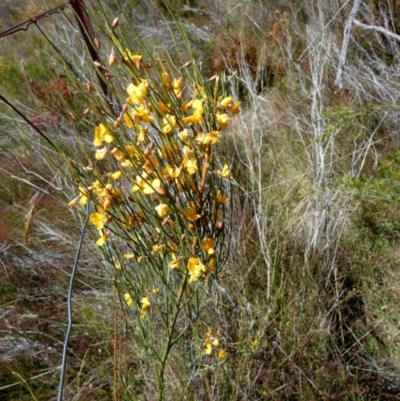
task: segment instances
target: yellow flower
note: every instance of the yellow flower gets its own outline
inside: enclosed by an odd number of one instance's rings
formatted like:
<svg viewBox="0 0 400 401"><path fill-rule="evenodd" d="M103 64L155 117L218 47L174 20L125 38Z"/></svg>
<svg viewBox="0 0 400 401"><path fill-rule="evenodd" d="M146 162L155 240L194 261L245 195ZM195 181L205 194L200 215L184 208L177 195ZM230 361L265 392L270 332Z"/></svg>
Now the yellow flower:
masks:
<svg viewBox="0 0 400 401"><path fill-rule="evenodd" d="M218 174L223 178L230 178L231 176L231 174L228 164L225 163L222 171L220 173L218 170Z"/></svg>
<svg viewBox="0 0 400 401"><path fill-rule="evenodd" d="M228 96L221 100L220 104L222 104L220 105L224 107L228 107L232 104L233 100L232 97Z"/></svg>
<svg viewBox="0 0 400 401"><path fill-rule="evenodd" d="M181 140L181 141L185 142L187 141L189 137L187 129L184 129L184 130L178 133L178 135Z"/></svg>
<svg viewBox="0 0 400 401"><path fill-rule="evenodd" d="M218 190L216 196L217 203L226 203L230 200L228 198L222 195L220 190Z"/></svg>
<svg viewBox="0 0 400 401"><path fill-rule="evenodd" d="M92 214L91 214L89 218L89 222L94 225L95 225L97 230L102 230L107 219L106 215L102 213L96 212Z"/></svg>
<svg viewBox="0 0 400 401"><path fill-rule="evenodd" d="M103 160L105 157L107 153L107 147L103 147L105 148L100 149L95 152L95 158L98 160Z"/></svg>
<svg viewBox="0 0 400 401"><path fill-rule="evenodd" d="M106 125L102 123L100 123L95 129L95 137L93 143L96 146L100 146L104 145L104 142L111 143L114 139L111 133L111 128L108 124Z"/></svg>
<svg viewBox="0 0 400 401"><path fill-rule="evenodd" d="M150 292L154 293L158 293L160 291L160 287L156 287Z"/></svg>
<svg viewBox="0 0 400 401"><path fill-rule="evenodd" d="M222 350L219 350L218 354L218 358L222 360L226 360L227 358L227 353L225 349L220 349Z"/></svg>
<svg viewBox="0 0 400 401"><path fill-rule="evenodd" d="M178 267L180 263L183 258L181 257L177 258L175 253L170 253L172 260L168 265L171 269L174 269Z"/></svg>
<svg viewBox="0 0 400 401"><path fill-rule="evenodd" d="M162 217L171 211L170 210L168 206L168 205L162 203L155 207L155 209L161 218Z"/></svg>
<svg viewBox="0 0 400 401"><path fill-rule="evenodd" d="M212 238L208 238L204 240L202 244L202 249L204 250L210 255L214 254L215 250L213 248L214 244L214 240Z"/></svg>
<svg viewBox="0 0 400 401"><path fill-rule="evenodd" d="M127 92L129 95L127 102L133 104L131 103L141 104L144 102L144 98L147 93L148 84L147 80L142 80L136 85L132 83L128 85Z"/></svg>
<svg viewBox="0 0 400 401"><path fill-rule="evenodd" d="M196 173L198 169L197 161L195 156L190 148L186 146L184 146L183 151L184 156L182 160L182 164L186 169L189 174L192 175Z"/></svg>
<svg viewBox="0 0 400 401"><path fill-rule="evenodd" d="M195 112L190 116L184 117L183 120L184 122L189 123L199 123L201 122L203 117L202 116L202 112L199 110L195 110Z"/></svg>
<svg viewBox="0 0 400 401"><path fill-rule="evenodd" d="M212 347L211 344L207 344L205 349L204 352L207 355L211 355L212 351Z"/></svg>
<svg viewBox="0 0 400 401"><path fill-rule="evenodd" d="M114 158L119 161L124 160L126 156L125 155L125 154L116 148L114 148L111 150L111 154L115 157Z"/></svg>
<svg viewBox="0 0 400 401"><path fill-rule="evenodd" d="M171 87L170 78L167 72L163 72L162 74L161 72L161 77L163 85L168 89L172 88Z"/></svg>
<svg viewBox="0 0 400 401"><path fill-rule="evenodd" d="M140 302L142 306L143 311L144 310L147 309L150 305L150 303L148 297L143 297Z"/></svg>
<svg viewBox="0 0 400 401"><path fill-rule="evenodd" d="M152 250L153 248L153 252L158 253L163 253L165 246L165 244L155 244L157 245L153 245Z"/></svg>
<svg viewBox="0 0 400 401"><path fill-rule="evenodd" d="M202 215L197 214L197 208L193 201L189 202L189 207L184 210L184 216L185 216L187 220L194 222L198 220L201 216Z"/></svg>
<svg viewBox="0 0 400 401"><path fill-rule="evenodd" d="M199 133L195 138L196 141L198 142L206 145L212 143L210 144L215 144L219 142L220 132L218 131L212 131L209 133Z"/></svg>
<svg viewBox="0 0 400 401"><path fill-rule="evenodd" d="M239 101L234 104L234 105L229 107L229 111L233 114L238 114L240 111L239 106L240 108L241 102Z"/></svg>
<svg viewBox="0 0 400 401"><path fill-rule="evenodd" d="M123 57L128 61L129 60L134 63L138 62L136 61L141 61L142 57L142 55L138 54L132 54L132 53L129 49L125 49L127 56Z"/></svg>
<svg viewBox="0 0 400 401"><path fill-rule="evenodd" d="M80 204L78 205L84 206L86 205L88 198L86 195L82 195L78 203Z"/></svg>
<svg viewBox="0 0 400 401"><path fill-rule="evenodd" d="M182 92L183 80L182 78L175 78L173 81L173 82L172 86L175 94L178 98L179 100L182 96Z"/></svg>
<svg viewBox="0 0 400 401"><path fill-rule="evenodd" d="M229 117L226 113L217 112L215 116L216 122L221 128L222 129L226 129L230 118Z"/></svg>
<svg viewBox="0 0 400 401"><path fill-rule="evenodd" d="M126 253L128 254L124 254L123 257L126 259L132 259L136 256L132 253Z"/></svg>
<svg viewBox="0 0 400 401"><path fill-rule="evenodd" d="M163 118L163 123L164 125L162 129L162 132L166 134L168 134L172 132L174 127L176 126L176 117L172 115L168 114Z"/></svg>
<svg viewBox="0 0 400 401"><path fill-rule="evenodd" d="M201 278L206 271L204 264L201 262L200 258L195 258L193 257L189 259L187 266L188 269L190 274L189 283L192 283L196 281Z"/></svg>
<svg viewBox="0 0 400 401"><path fill-rule="evenodd" d="M169 105L168 103L168 107L165 103L162 102L157 103L158 107L162 113L167 114L170 112Z"/></svg>
<svg viewBox="0 0 400 401"><path fill-rule="evenodd" d="M124 295L124 299L128 307L132 305L133 304L133 300L130 294L129 293L125 293Z"/></svg>
<svg viewBox="0 0 400 401"><path fill-rule="evenodd" d="M133 192L140 190L145 194L151 194L156 192L156 190L161 188L161 181L158 179L154 179L150 184L144 179L145 178L148 177L144 175L144 178L140 177L141 176L137 176L136 181L137 183L132 189Z"/></svg>
<svg viewBox="0 0 400 401"><path fill-rule="evenodd" d="M96 241L96 245L101 246L103 246L106 241L110 235L109 231L108 233L106 233L102 234L100 238Z"/></svg>
<svg viewBox="0 0 400 401"><path fill-rule="evenodd" d="M151 110L148 108L141 106L134 110L136 118L144 122L151 122L155 119L154 118L150 113Z"/></svg>
<svg viewBox="0 0 400 401"><path fill-rule="evenodd" d="M132 128L134 124L135 115L131 112L126 112L124 113L123 114L123 118L127 127L130 128Z"/></svg>
<svg viewBox="0 0 400 401"><path fill-rule="evenodd" d="M199 123L202 121L203 117L203 108L201 100L197 99L194 99L192 103L192 107L195 111L194 112L191 116L185 117L182 120L188 123Z"/></svg>
<svg viewBox="0 0 400 401"><path fill-rule="evenodd" d="M114 265L115 269L120 270L122 270L122 265L119 263L118 263Z"/></svg>
<svg viewBox="0 0 400 401"><path fill-rule="evenodd" d="M156 169L159 165L159 161L152 155L148 156L145 156L146 160L142 167L147 173L151 173L151 172L156 170Z"/></svg>
<svg viewBox="0 0 400 401"><path fill-rule="evenodd" d="M122 173L121 171L117 171L112 174L111 175L112 178L116 180L118 180L122 177Z"/></svg>

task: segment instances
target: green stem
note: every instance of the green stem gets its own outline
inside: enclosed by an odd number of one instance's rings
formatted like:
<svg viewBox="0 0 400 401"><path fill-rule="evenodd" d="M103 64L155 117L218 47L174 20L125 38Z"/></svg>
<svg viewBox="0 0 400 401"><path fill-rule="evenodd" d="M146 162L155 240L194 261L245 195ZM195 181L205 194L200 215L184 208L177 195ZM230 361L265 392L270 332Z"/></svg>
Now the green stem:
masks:
<svg viewBox="0 0 400 401"><path fill-rule="evenodd" d="M173 340L173 335L178 316L181 310L180 305L186 288L187 282L187 276L185 275L182 280L176 299L176 311L171 324L168 329L168 340L163 351L160 361L160 365L159 369L156 369L156 378L158 390L158 396L157 401L163 401L164 383L164 373L167 359L174 343Z"/></svg>

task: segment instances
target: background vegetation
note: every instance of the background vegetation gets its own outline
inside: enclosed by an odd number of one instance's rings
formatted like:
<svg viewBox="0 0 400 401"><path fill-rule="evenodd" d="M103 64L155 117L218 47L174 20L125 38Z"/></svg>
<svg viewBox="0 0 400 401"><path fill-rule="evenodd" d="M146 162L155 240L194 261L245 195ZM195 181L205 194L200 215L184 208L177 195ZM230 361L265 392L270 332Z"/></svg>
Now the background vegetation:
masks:
<svg viewBox="0 0 400 401"><path fill-rule="evenodd" d="M202 374L181 400L395 400L400 395L400 359L399 176L399 63L400 3L394 0L364 0L356 18L362 24L384 28L384 33L354 24L341 88L335 85L345 24L354 3L337 0L160 1L156 5L166 12L166 5L182 18L194 52L207 76L225 71L232 79L231 89L242 102L242 112L234 121L221 147L233 170L232 200L233 214L230 257L223 273L209 295L216 312L210 318L227 348L228 359L223 363L207 362ZM76 193L52 163L62 163L11 109L0 103L0 205L0 278L0 395L3 400L32 400L32 393L40 400L56 400L60 361L66 326L66 291L83 217L66 206ZM57 52L33 23L27 32L22 31L0 39L0 91L52 139L74 150L77 125L70 113L82 116L86 106L65 64L71 63L81 77L96 79L69 7L36 23L61 53ZM116 334L115 317L120 312L114 298L112 283L88 238L80 263L74 290L74 325L68 356L66 400L115 400L113 377ZM110 21L117 16L132 23L147 46L157 55L175 54L155 5L147 1L124 0L120 9L111 1L101 2L110 7ZM127 391L120 399L153 399L139 346L122 332L121 341L126 350ZM28 2L2 1L0 26L2 31L61 3L35 0ZM92 142L93 132L80 132L83 141ZM89 8L95 17L97 9L88 1ZM177 380L175 396L182 390ZM134 50L140 51L138 43L131 43ZM95 27L101 40L100 27Z"/></svg>

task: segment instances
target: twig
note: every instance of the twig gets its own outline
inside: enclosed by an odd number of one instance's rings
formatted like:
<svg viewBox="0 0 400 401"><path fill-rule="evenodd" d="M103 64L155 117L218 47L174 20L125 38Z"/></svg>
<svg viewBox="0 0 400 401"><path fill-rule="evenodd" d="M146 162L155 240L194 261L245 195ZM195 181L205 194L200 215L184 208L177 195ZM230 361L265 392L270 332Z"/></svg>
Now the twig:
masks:
<svg viewBox="0 0 400 401"><path fill-rule="evenodd" d="M32 24L35 24L41 19L57 12L60 10L61 11L65 8L70 5L70 1L59 6L45 12L29 19L7 30L0 32L0 38L13 34L20 31L26 31L30 28L28 27Z"/></svg>
<svg viewBox="0 0 400 401"><path fill-rule="evenodd" d="M338 69L336 77L334 84L341 89L343 85L343 78L344 68L346 63L347 55L348 50L350 41L353 22L355 18L358 13L362 3L362 0L355 0L353 7L346 22L344 29L344 34L341 53L340 56Z"/></svg>
<svg viewBox="0 0 400 401"><path fill-rule="evenodd" d="M355 19L353 21L354 25L366 30L370 30L378 32L383 34L395 40L400 42L400 35L398 35L382 27L378 26L371 25L367 25Z"/></svg>

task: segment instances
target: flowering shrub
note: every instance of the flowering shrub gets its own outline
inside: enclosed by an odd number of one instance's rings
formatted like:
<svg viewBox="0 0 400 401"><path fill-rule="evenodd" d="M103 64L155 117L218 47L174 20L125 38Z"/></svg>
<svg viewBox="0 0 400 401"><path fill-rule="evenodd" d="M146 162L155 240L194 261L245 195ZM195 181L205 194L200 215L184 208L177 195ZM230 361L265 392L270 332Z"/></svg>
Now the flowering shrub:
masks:
<svg viewBox="0 0 400 401"><path fill-rule="evenodd" d="M205 304L210 281L217 276L223 267L227 254L229 219L229 181L231 175L229 165L220 161L218 145L233 116L239 112L240 102L236 102L226 93L224 76L216 76L206 81L192 58L179 69L162 59L133 53L113 37L113 46L107 67L112 69L119 64L129 81L119 79L103 65L95 63L114 96L113 102L120 105L120 111L114 116L109 105L100 99L93 84L88 84L91 103L84 116L94 110L98 119L93 136L93 149L86 151L92 155L87 166L73 168L80 195L70 202L69 206L84 205L90 200L96 208L90 215L89 221L94 228L95 240L106 261L113 266L112 276L121 298L135 323L137 331L147 352L154 362L159 399L163 395L165 369L172 349L195 325ZM225 349L219 346L217 354L222 362L228 357ZM199 346L200 353L204 355L204 350ZM207 348L206 355L212 352Z"/></svg>

